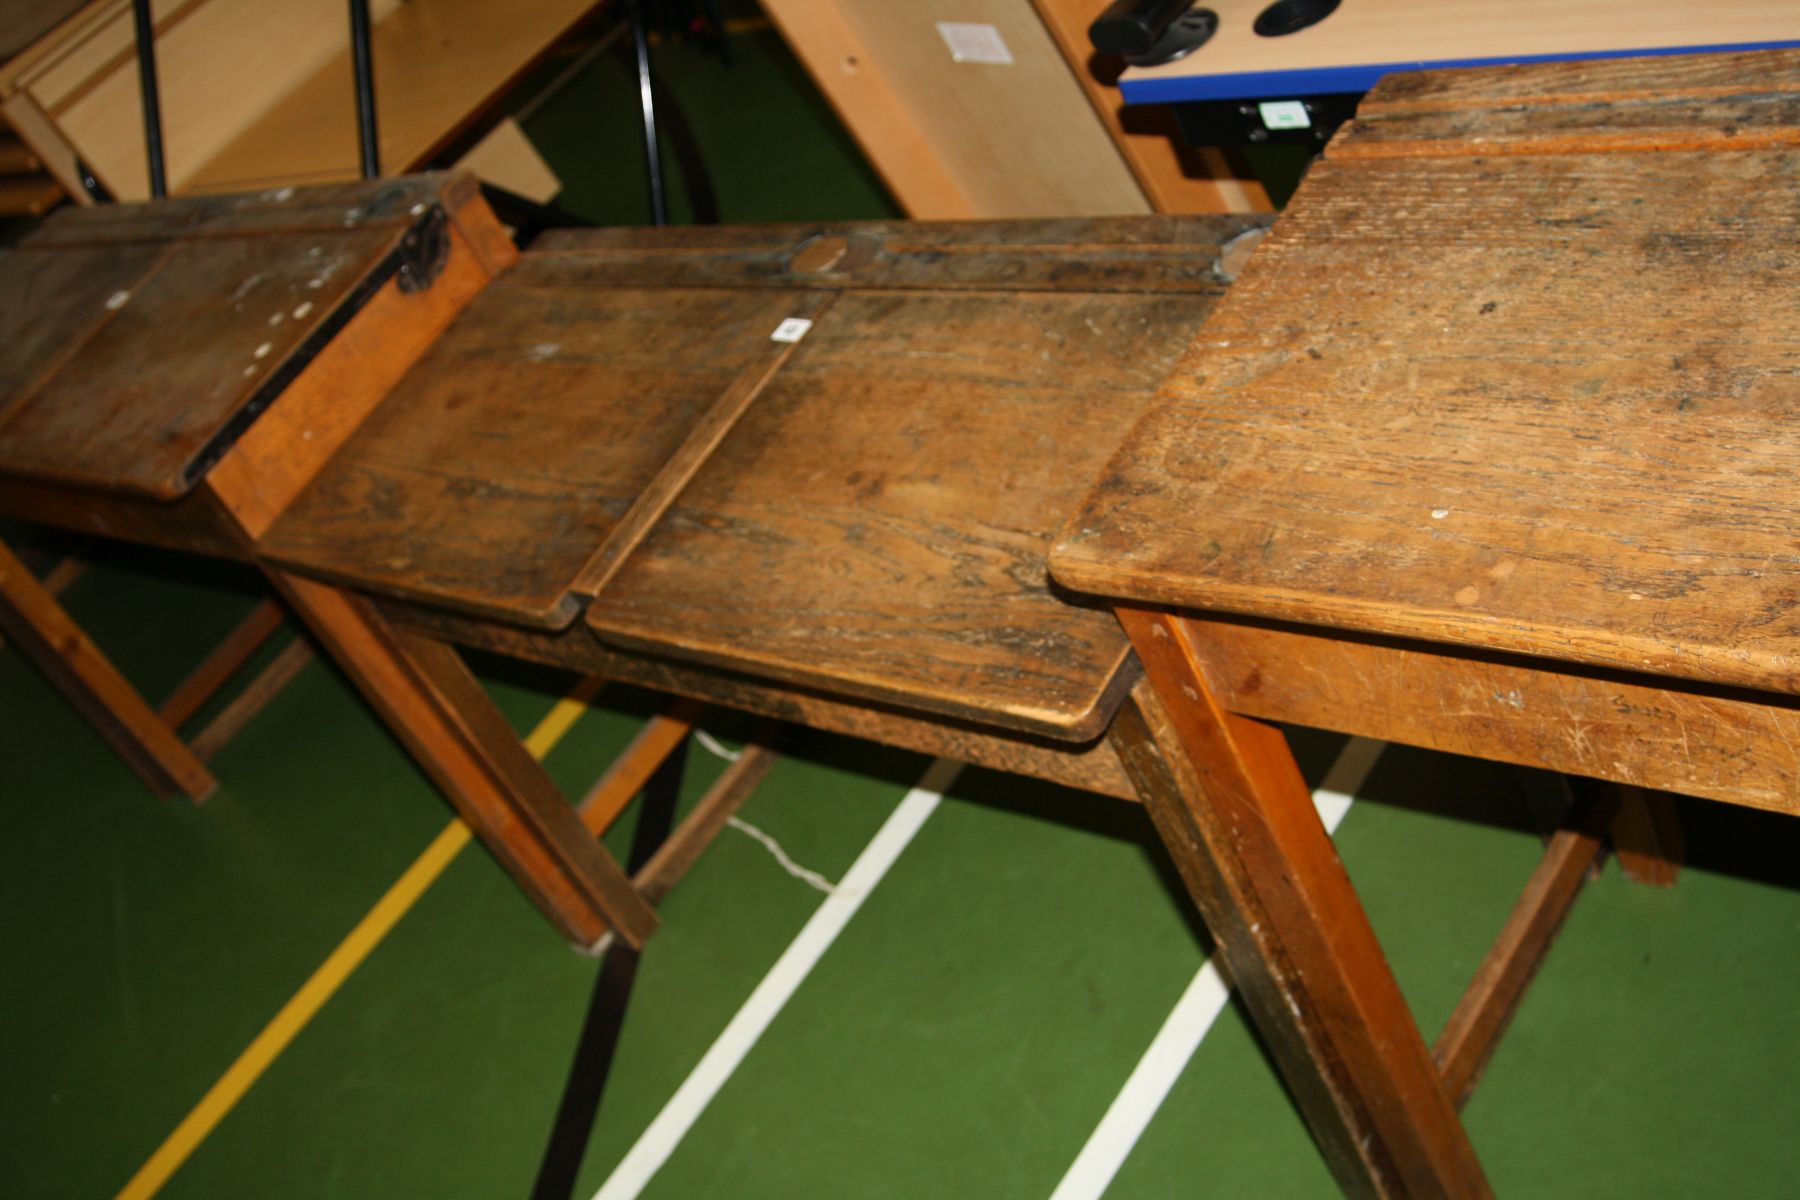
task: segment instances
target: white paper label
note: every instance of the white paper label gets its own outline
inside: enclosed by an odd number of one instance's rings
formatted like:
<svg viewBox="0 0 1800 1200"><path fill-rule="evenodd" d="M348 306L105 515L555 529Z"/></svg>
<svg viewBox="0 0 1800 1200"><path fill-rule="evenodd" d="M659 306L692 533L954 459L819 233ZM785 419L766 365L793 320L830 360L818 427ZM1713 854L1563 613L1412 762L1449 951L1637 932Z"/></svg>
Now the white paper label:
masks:
<svg viewBox="0 0 1800 1200"><path fill-rule="evenodd" d="M937 27L955 62L963 62L1003 65L1012 65L1014 60L998 29L993 24L946 22L938 22Z"/></svg>
<svg viewBox="0 0 1800 1200"><path fill-rule="evenodd" d="M771 335L771 341L787 343L796 343L804 337L812 326L812 320L801 318L789 318L782 321Z"/></svg>
<svg viewBox="0 0 1800 1200"><path fill-rule="evenodd" d="M1280 101L1276 102L1263 102L1258 105L1263 123L1269 130L1286 130L1311 128L1312 122L1309 113L1302 101Z"/></svg>

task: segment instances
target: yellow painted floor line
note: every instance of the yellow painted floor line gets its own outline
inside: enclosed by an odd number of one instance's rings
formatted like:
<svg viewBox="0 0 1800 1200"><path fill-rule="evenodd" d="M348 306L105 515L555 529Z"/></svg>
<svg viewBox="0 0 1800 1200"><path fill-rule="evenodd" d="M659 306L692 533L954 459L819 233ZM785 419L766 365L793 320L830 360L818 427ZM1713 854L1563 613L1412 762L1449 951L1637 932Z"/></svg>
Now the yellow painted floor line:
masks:
<svg viewBox="0 0 1800 1200"><path fill-rule="evenodd" d="M280 1010L117 1194L119 1200L145 1200L156 1193L201 1143L471 840L470 828L460 818L452 820L385 893ZM569 731L602 685L597 677L584 678L544 716L524 742L534 757L541 759Z"/></svg>

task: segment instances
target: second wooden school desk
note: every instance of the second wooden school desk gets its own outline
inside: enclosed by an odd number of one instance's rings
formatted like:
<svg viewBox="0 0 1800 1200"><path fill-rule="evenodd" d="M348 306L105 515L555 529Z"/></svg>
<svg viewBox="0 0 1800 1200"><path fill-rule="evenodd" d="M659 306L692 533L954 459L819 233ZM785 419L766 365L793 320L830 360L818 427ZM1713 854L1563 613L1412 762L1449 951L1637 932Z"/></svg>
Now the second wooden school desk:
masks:
<svg viewBox="0 0 1800 1200"><path fill-rule="evenodd" d="M1060 538L1051 562L1060 583L1112 599L1146 669L1148 731L1175 770L1144 795L1347 1191L1389 1195L1479 1195L1487 1188L1455 1111L1492 1030L1463 1010L1428 1053L1273 721L1292 722L1800 815L1800 425L1800 271L1794 202L1800 169L1800 53L1774 52L1391 76L1334 142ZM1523 988L1490 958L1476 986ZM1503 938L1547 937L1545 922L1516 924Z"/></svg>
<svg viewBox="0 0 1800 1200"><path fill-rule="evenodd" d="M571 232L547 236L479 297L259 543L259 554L301 595L318 579L366 592L372 621L461 708L461 722L495 759L520 756L516 740L460 670L450 644L484 648L1118 795L1133 794L1103 733L1136 674L1121 631L1104 610L1067 604L1049 589L1044 562L1051 530L1182 352L1267 222L1257 218L1133 219ZM582 945L596 935L564 927Z"/></svg>

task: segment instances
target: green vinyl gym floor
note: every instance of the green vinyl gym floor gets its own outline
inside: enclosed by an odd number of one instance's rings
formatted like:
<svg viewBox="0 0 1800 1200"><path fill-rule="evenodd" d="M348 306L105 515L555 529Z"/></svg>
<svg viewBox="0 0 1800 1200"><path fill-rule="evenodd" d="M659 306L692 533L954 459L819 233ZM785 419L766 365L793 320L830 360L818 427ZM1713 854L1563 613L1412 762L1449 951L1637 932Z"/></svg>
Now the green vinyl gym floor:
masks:
<svg viewBox="0 0 1800 1200"><path fill-rule="evenodd" d="M316 659L212 761L222 787L204 806L153 798L9 643L0 652L0 1197L520 1197L545 1194L552 1146L579 1156L559 1195L579 1197L1331 1197L1337 1192L1243 1013L1206 970L1207 941L1137 807L820 734L793 733L772 773L661 908L665 924L644 953L594 1124L558 1122L601 964L562 945L331 666ZM1800 821L1683 801L1690 862L1673 890L1629 885L1611 862L1586 889L1464 1116L1501 1197L1762 1197L1800 1192ZM1292 739L1427 1038L1434 1037L1535 862L1560 789L1552 779L1507 768L1296 730ZM684 43L657 49L711 167L727 221L889 216L890 202L775 37L749 29L729 70ZM160 698L259 598L253 574L161 553L89 545L90 566L63 595L68 609L148 697ZM601 221L643 221L632 80L610 56L584 70L526 123L566 183L566 206ZM585 792L663 700L508 663L475 661L494 698L571 797ZM716 711L701 719L714 744L689 747L684 804L717 778L749 727ZM607 841L622 856L633 829L630 813Z"/></svg>

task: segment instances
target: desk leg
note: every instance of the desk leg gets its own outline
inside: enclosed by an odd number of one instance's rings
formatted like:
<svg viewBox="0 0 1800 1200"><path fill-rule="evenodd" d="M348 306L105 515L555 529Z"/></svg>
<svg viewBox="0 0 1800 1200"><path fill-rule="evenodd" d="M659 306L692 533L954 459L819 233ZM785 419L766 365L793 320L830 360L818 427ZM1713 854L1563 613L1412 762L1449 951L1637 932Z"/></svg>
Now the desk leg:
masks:
<svg viewBox="0 0 1800 1200"><path fill-rule="evenodd" d="M1492 1194L1456 1112L1279 729L1224 711L1205 680L1191 630L1180 617L1123 609L1119 614L1147 671L1115 724L1113 735L1126 767L1214 937L1225 965L1251 1011L1342 1188L1358 1197L1478 1197Z"/></svg>
<svg viewBox="0 0 1800 1200"><path fill-rule="evenodd" d="M1616 785L1620 795L1620 806L1611 830L1612 840L1624 874L1633 882L1667 888L1675 885L1685 855L1685 844L1673 799L1669 794L1622 784Z"/></svg>
<svg viewBox="0 0 1800 1200"><path fill-rule="evenodd" d="M562 933L579 948L593 948L610 929L635 948L658 926L656 914L581 822L580 817L526 750L453 649L439 642L393 629L369 602L337 588L279 571L269 571L271 578L462 816Z"/></svg>
<svg viewBox="0 0 1800 1200"><path fill-rule="evenodd" d="M0 543L0 625L95 728L155 794L166 797L182 793L200 802L216 790L216 779L171 726L164 722L7 546Z"/></svg>

